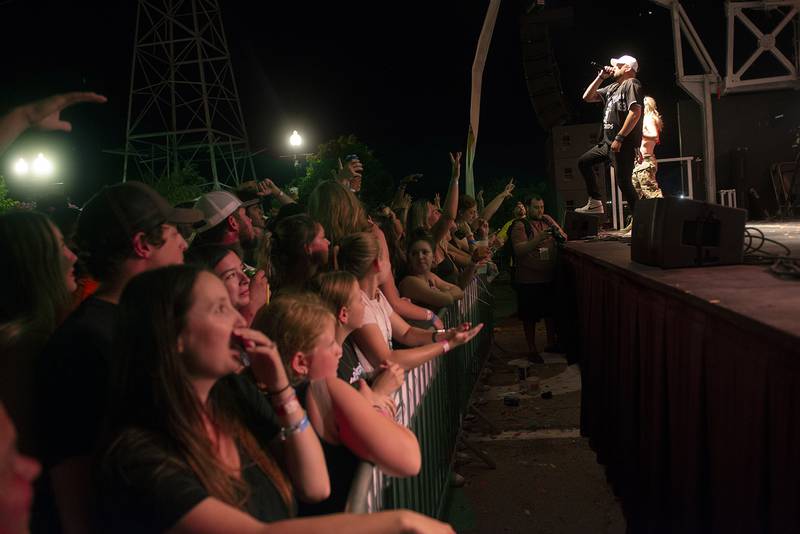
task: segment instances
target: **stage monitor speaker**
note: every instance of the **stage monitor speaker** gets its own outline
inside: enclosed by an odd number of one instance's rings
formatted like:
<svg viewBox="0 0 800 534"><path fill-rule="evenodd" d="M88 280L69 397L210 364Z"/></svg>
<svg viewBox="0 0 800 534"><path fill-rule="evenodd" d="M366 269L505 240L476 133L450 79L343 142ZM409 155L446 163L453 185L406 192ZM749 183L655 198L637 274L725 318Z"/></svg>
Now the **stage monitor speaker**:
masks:
<svg viewBox="0 0 800 534"><path fill-rule="evenodd" d="M667 197L654 199L643 199L636 202L632 235L631 259L638 263L666 268L720 265L741 263L743 259L744 231L747 211L684 198Z"/></svg>
<svg viewBox="0 0 800 534"><path fill-rule="evenodd" d="M564 217L564 230L567 234L569 240L576 240L598 235L599 216L587 214L572 211L566 211Z"/></svg>

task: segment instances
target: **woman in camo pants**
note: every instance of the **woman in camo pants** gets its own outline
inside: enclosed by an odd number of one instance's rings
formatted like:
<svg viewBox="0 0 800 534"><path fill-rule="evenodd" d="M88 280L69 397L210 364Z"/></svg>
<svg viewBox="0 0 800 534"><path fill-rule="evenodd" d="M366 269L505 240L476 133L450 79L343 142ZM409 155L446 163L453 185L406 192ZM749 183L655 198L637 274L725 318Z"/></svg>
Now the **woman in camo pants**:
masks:
<svg viewBox="0 0 800 534"><path fill-rule="evenodd" d="M660 133L663 128L663 121L657 109L655 100L647 95L644 100L643 135L639 153L637 157L637 163L632 174L632 181L639 198L661 198L663 195L656 178L657 163L654 151L655 146L660 142Z"/></svg>

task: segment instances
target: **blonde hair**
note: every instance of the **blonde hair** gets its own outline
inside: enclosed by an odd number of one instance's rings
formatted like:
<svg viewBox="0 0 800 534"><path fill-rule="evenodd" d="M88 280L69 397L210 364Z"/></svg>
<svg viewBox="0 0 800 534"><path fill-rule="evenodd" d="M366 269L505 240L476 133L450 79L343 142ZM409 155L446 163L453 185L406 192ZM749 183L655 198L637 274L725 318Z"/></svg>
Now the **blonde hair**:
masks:
<svg viewBox="0 0 800 534"><path fill-rule="evenodd" d="M349 190L336 181L331 180L322 182L315 187L308 199L308 212L312 218L321 224L324 229L326 235L332 244L336 244L347 235L364 231L370 226L363 206L358 198Z"/></svg>
<svg viewBox="0 0 800 534"><path fill-rule="evenodd" d="M345 271L334 271L321 274L315 278L314 285L323 303L327 305L332 313L338 318L339 311L348 304L352 290L354 286L358 287L358 279L352 273Z"/></svg>
<svg viewBox="0 0 800 534"><path fill-rule="evenodd" d="M374 261L380 258L381 249L379 245L377 237L373 234L368 232L362 232L348 235L341 240L336 254L335 261L336 268L349 272L355 276L358 280L364 279L368 273Z"/></svg>
<svg viewBox="0 0 800 534"><path fill-rule="evenodd" d="M657 109L657 105L655 100L649 96L644 97L644 109L645 115L651 114L656 125L656 127L659 133L663 130L663 121L661 116Z"/></svg>
<svg viewBox="0 0 800 534"><path fill-rule="evenodd" d="M290 364L293 357L297 352L310 353L314 349L323 330L322 326L328 321L335 325L335 318L329 309L318 296L311 293L296 293L277 296L267 305L262 308L256 316L253 322L253 328L262 332L268 337L275 342L285 365L289 376L293 383L301 382L301 377L295 376Z"/></svg>

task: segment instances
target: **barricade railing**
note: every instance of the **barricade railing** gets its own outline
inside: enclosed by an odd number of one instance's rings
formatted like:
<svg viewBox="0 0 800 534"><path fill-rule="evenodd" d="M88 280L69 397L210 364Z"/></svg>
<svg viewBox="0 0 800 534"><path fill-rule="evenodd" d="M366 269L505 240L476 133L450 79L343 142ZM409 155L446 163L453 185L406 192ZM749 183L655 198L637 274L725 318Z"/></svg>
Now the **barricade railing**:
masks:
<svg viewBox="0 0 800 534"><path fill-rule="evenodd" d="M476 277L465 290L463 299L444 309L438 314L447 328L468 322L474 325L483 322L485 326L472 341L407 372L405 381L395 398L398 408L396 419L414 432L419 441L422 457L421 472L416 477L397 478L384 475L380 469L367 462L360 464L349 493L346 511L356 513L367 513L387 509L406 508L435 517L439 517L448 483L456 443L472 392L489 351L492 331L492 296L483 277Z"/></svg>

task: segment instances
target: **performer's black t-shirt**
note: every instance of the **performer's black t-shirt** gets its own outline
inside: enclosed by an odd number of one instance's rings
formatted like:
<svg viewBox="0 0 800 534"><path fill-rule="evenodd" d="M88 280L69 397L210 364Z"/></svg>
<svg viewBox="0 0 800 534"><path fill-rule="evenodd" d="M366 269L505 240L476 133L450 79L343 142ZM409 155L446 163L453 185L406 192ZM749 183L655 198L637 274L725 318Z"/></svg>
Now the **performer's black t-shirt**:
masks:
<svg viewBox="0 0 800 534"><path fill-rule="evenodd" d="M603 126L604 134L604 140L609 144L613 142L615 137L620 130L632 105L636 104L643 107L643 100L641 84L637 78L631 78L619 83L615 82L597 90L604 104ZM626 142L633 142L637 146L641 143L643 122L641 118L626 138Z"/></svg>

